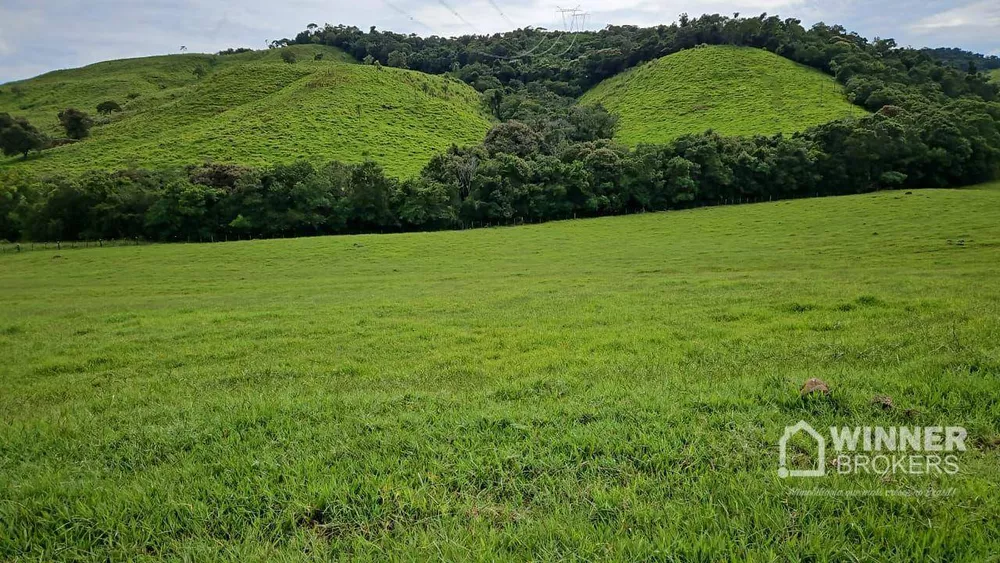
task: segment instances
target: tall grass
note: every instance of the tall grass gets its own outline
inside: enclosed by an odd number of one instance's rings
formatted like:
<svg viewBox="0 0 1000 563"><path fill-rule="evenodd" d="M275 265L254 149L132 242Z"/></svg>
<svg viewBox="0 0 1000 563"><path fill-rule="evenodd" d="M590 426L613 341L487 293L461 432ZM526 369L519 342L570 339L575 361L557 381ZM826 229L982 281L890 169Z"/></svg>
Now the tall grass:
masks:
<svg viewBox="0 0 1000 563"><path fill-rule="evenodd" d="M1000 189L862 195L460 232L46 251L0 255L0 505L0 559L251 559L355 557L377 559L717 559L986 560L993 556L1000 530L999 474L1000 337ZM832 477L817 483L777 478L777 442L784 428L802 418L818 426L962 424L970 434L959 477ZM794 489L819 486L837 490L954 491L952 497L802 497ZM798 386L816 376L830 384L830 398L800 399ZM871 403L876 395L892 397L893 409Z"/></svg>

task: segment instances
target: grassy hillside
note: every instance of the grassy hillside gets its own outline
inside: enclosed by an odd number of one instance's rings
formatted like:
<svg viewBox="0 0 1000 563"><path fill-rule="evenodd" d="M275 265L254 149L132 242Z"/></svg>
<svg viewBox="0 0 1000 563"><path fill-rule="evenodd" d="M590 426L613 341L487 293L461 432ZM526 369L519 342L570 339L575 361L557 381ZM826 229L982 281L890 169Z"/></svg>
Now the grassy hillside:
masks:
<svg viewBox="0 0 1000 563"><path fill-rule="evenodd" d="M356 162L369 157L381 163L390 173L402 176L415 173L434 153L454 143L463 144L480 142L489 126L474 90L457 81L404 70L348 64L342 51L319 46L295 46L299 63L285 64L276 50L228 56L182 55L109 62L77 70L57 72L1 89L0 110L27 117L52 134L58 134L57 112L70 105L90 111L102 100L112 99L122 103L126 112L93 129L91 138L80 143L47 151L24 162L9 158L3 164L38 171L78 171L96 167L160 166L203 162L209 160L255 165L300 159ZM198 66L209 72L200 80L193 72ZM318 51L325 55L322 61L312 60Z"/></svg>
<svg viewBox="0 0 1000 563"><path fill-rule="evenodd" d="M1 256L0 389L0 559L328 559L612 559L803 560L988 560L1000 535L1000 496L996 495L1000 426L1000 188L978 190L893 192L474 231L34 252ZM970 433L958 476L832 476L818 480L777 478L778 442L784 427L804 418L818 427L866 425L964 425ZM799 399L798 386L816 376L831 384L831 398ZM892 406L872 405L875 395L891 396ZM952 496L916 496L916 492L950 490ZM803 496L801 489L845 493ZM808 449L794 459L811 463Z"/></svg>
<svg viewBox="0 0 1000 563"><path fill-rule="evenodd" d="M651 62L604 81L581 97L581 103L599 103L620 117L618 139L628 144L667 142L683 134L704 132L709 129L728 135L750 135L797 131L847 116L864 114L863 110L849 104L835 80L819 72L763 50L728 46L712 46L686 50Z"/></svg>

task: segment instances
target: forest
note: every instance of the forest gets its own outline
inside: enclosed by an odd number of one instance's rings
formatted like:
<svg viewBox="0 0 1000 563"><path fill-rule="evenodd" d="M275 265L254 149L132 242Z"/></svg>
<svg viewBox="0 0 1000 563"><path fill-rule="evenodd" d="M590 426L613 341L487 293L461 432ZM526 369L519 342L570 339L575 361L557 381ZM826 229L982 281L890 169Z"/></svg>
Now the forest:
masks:
<svg viewBox="0 0 1000 563"><path fill-rule="evenodd" d="M920 50L899 47L891 39L868 40L841 27L818 24L806 30L798 20L764 15L758 17L684 16L674 25L653 27L612 26L597 32L562 33L528 29L490 36L428 38L340 26L311 26L294 38L273 43L279 49L292 43L316 43L338 47L367 63L455 76L476 88L496 123L479 146L454 147L434 157L415 178L388 177L375 162L316 165L303 162L254 168L212 163L169 170L92 171L81 176L34 176L11 169L0 171L0 240L64 240L139 237L155 240L216 240L232 236L266 237L465 228L800 197L861 193L879 190L958 187L996 179L1000 165L1000 88L972 65L960 69ZM574 98L604 79L637 65L685 49L720 44L761 48L832 75L843 86L851 102L871 112L867 117L842 119L792 135L724 137L712 132L683 136L667 144L627 147L614 142L615 118L599 106L579 106ZM545 39L567 45L548 54L532 50ZM26 132L31 125L0 115L0 123Z"/></svg>

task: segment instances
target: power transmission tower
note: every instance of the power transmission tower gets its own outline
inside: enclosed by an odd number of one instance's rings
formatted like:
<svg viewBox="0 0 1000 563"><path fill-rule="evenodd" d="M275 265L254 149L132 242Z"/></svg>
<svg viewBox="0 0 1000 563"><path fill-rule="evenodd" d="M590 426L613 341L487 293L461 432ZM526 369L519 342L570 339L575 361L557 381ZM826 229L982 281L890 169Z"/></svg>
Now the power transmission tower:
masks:
<svg viewBox="0 0 1000 563"><path fill-rule="evenodd" d="M576 22L578 17L582 12L579 5L574 8L561 8L558 5L556 11L561 14L564 30L569 25L571 31ZM569 20L567 20L567 15L569 15Z"/></svg>
<svg viewBox="0 0 1000 563"><path fill-rule="evenodd" d="M565 50L555 56L562 56L571 50L575 44L577 36L573 32L580 32L584 30L586 24L586 20L590 13L583 11L578 4L575 8L562 8L557 6L557 10L562 16L564 30L565 30L574 37Z"/></svg>

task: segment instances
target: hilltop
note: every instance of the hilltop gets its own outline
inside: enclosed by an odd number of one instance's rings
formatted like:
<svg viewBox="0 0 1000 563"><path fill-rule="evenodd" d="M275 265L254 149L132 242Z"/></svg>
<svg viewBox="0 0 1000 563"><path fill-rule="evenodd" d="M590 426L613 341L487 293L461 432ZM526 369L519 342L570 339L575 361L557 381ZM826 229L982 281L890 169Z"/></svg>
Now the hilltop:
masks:
<svg viewBox="0 0 1000 563"><path fill-rule="evenodd" d="M106 62L78 69L50 73L37 78L3 86L0 96L0 111L23 116L54 136L60 135L56 114L65 107L76 107L95 115L96 104L111 99L122 105L124 112L99 120L88 140L33 155L25 164L11 158L3 164L44 172L81 171L92 168L156 167L214 161L259 165L296 160L357 162L368 157L382 164L391 175L414 175L432 155L452 144L479 143L489 126L474 89L456 80L412 71L353 64L349 56L333 47L298 45L285 48L298 58L295 64L284 63L278 49L230 55L174 55Z"/></svg>
<svg viewBox="0 0 1000 563"><path fill-rule="evenodd" d="M584 104L601 104L620 119L618 139L629 144L667 142L683 134L703 132L710 129L726 135L744 135L790 133L848 116L865 114L864 110L850 104L838 84L829 76L764 50L731 46L707 46L682 51L650 62L604 81L583 95L580 102Z"/></svg>

